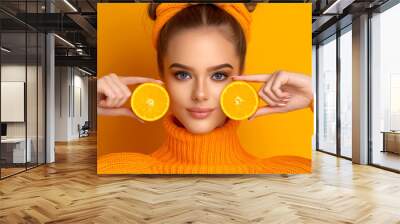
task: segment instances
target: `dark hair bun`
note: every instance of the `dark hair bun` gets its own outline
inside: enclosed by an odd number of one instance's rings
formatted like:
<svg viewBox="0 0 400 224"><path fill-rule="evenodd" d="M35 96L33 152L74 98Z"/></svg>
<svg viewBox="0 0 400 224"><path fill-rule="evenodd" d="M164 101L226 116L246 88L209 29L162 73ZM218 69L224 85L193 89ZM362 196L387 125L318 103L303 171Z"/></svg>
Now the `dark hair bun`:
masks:
<svg viewBox="0 0 400 224"><path fill-rule="evenodd" d="M258 4L254 2L250 2L248 3L244 3L245 6L249 12L253 12L255 9L257 5Z"/></svg>
<svg viewBox="0 0 400 224"><path fill-rule="evenodd" d="M162 3L150 3L148 9L148 15L152 20L156 20L156 11L157 7ZM251 2L247 3L244 3L245 6L249 12L253 12L255 9L257 5L257 3Z"/></svg>
<svg viewBox="0 0 400 224"><path fill-rule="evenodd" d="M148 15L152 20L156 20L156 10L158 6L161 3L150 3L148 7Z"/></svg>

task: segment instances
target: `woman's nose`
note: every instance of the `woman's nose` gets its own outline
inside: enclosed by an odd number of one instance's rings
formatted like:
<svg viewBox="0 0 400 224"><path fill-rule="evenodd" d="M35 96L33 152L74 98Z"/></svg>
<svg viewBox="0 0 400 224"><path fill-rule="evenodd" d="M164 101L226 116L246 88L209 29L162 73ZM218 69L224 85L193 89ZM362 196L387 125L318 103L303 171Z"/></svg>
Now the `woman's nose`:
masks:
<svg viewBox="0 0 400 224"><path fill-rule="evenodd" d="M192 100L197 101L204 101L209 99L209 95L207 85L204 81L196 81L193 91L192 96Z"/></svg>

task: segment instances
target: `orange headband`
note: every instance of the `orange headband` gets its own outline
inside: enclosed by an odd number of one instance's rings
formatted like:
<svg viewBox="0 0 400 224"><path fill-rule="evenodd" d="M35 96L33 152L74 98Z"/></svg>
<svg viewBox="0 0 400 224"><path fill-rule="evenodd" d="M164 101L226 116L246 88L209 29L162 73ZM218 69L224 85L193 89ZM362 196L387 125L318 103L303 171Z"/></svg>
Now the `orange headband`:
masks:
<svg viewBox="0 0 400 224"><path fill-rule="evenodd" d="M156 12L156 19L153 28L152 39L153 45L156 49L159 34L164 25L175 15L179 12L187 7L199 3L162 3L157 7ZM212 3L222 9L235 18L240 25L244 33L247 42L249 41L250 35L251 16L250 13L245 6L241 3Z"/></svg>

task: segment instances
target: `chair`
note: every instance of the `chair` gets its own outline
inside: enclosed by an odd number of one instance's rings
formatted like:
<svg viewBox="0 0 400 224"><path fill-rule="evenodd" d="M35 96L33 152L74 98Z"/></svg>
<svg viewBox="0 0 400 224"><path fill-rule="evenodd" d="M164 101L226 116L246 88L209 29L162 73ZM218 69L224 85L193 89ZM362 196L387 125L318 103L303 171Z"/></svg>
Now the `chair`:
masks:
<svg viewBox="0 0 400 224"><path fill-rule="evenodd" d="M79 123L78 126L79 138L84 137L90 136L89 135L90 125L89 121L85 121L85 123L80 127Z"/></svg>

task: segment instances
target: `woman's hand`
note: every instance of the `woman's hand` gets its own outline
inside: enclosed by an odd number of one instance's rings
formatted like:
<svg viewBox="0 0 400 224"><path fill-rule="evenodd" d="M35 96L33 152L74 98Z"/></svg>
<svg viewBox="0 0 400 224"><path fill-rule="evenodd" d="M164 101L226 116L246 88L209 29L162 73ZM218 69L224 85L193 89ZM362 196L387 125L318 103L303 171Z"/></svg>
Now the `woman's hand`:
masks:
<svg viewBox="0 0 400 224"><path fill-rule="evenodd" d="M133 110L121 106L131 97L131 92L127 85L131 85L149 82L163 84L162 80L151 79L153 78L139 77L134 76L126 77L120 77L113 73L108 75L104 76L97 81L97 112L99 115L118 116L127 116L132 117L143 123L145 122L139 118L131 111Z"/></svg>
<svg viewBox="0 0 400 224"><path fill-rule="evenodd" d="M313 99L313 94L311 77L306 75L281 71L279 71L272 74L249 75L237 76L232 76L233 80L237 80L257 82L264 82L263 87L259 91L259 96L268 104L264 107L259 108L253 116L248 120L251 120L258 116L276 113L288 112L308 107Z"/></svg>

